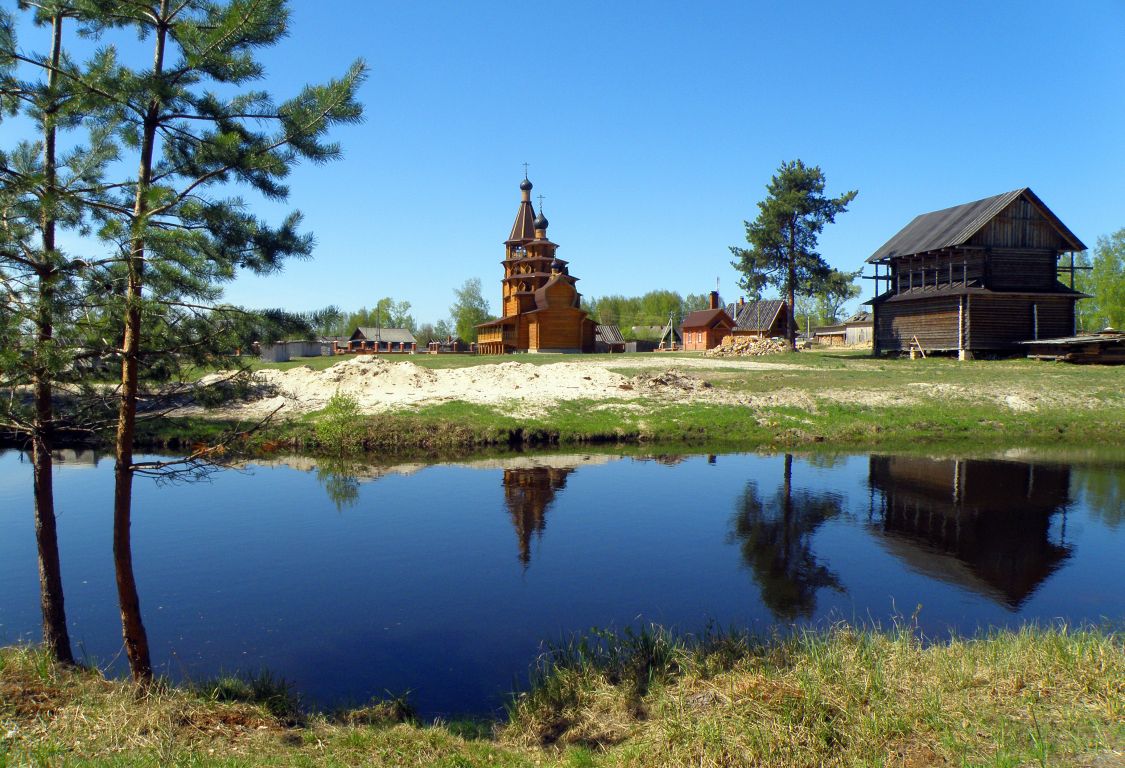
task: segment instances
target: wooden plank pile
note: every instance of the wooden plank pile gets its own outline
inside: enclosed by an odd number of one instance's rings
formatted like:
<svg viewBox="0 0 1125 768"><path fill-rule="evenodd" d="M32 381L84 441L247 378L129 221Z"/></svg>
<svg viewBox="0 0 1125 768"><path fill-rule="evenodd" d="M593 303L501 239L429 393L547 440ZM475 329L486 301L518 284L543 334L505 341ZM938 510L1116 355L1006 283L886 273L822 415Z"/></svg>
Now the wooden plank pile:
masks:
<svg viewBox="0 0 1125 768"><path fill-rule="evenodd" d="M773 339L728 335L722 339L719 345L704 352L705 356L718 357L761 356L782 353L790 351L789 343L783 339Z"/></svg>

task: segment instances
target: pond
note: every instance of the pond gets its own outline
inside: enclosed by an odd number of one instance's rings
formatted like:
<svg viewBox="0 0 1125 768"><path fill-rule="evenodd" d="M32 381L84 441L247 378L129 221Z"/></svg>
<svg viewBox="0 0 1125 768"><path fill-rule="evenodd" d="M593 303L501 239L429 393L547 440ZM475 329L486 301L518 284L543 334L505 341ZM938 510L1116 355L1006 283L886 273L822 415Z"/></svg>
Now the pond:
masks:
<svg viewBox="0 0 1125 768"><path fill-rule="evenodd" d="M293 458L215 473L206 483L163 484L137 479L133 553L143 611L157 671L179 681L265 668L293 682L305 701L323 706L359 705L374 697L406 692L426 717L492 713L522 683L544 644L593 627L621 629L655 622L683 633L703 631L709 624L768 632L777 627L842 620L887 624L914 615L923 632L935 636L1034 621L1117 622L1125 612L1125 460L1047 460L1014 452L982 458L870 455L806 456L740 454L643 457L606 454L522 455L457 464L319 467L309 459ZM112 461L70 452L55 471L66 609L77 654L116 673L124 672L111 550ZM29 463L12 451L0 455L0 643L38 639L40 620Z"/></svg>

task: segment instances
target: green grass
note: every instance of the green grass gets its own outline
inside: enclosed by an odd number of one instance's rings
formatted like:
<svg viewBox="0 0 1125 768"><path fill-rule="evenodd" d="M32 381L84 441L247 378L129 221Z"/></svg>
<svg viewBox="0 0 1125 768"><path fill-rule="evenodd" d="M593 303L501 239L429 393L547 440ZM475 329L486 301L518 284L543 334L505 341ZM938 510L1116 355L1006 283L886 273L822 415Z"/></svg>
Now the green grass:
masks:
<svg viewBox="0 0 1125 768"><path fill-rule="evenodd" d="M455 766L632 766L979 765L996 766L1117 764L1125 747L1125 639L1108 629L1033 628L925 643L906 625L888 631L860 630L842 625L822 631L807 630L762 641L740 633L706 633L699 637L678 637L654 627L617 635L599 632L562 642L543 657L531 688L513 698L506 720L419 723L400 699L342 713L277 714L240 680L186 690L161 685L140 698L127 682L107 681L96 672L52 667L37 648L0 648L0 765ZM278 691L276 679L259 684L267 698Z"/></svg>

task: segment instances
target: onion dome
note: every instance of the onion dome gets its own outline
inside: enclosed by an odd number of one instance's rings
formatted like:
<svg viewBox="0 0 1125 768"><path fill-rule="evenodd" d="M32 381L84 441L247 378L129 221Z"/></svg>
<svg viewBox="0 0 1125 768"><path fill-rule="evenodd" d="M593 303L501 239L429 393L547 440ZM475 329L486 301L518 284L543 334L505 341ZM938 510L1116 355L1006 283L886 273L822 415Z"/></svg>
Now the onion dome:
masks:
<svg viewBox="0 0 1125 768"><path fill-rule="evenodd" d="M552 261L551 266L552 272L556 272L563 273L565 270L565 264L560 260L556 258Z"/></svg>
<svg viewBox="0 0 1125 768"><path fill-rule="evenodd" d="M534 220L534 225L537 230L546 230L549 224L548 220L545 216L541 211L537 218Z"/></svg>
<svg viewBox="0 0 1125 768"><path fill-rule="evenodd" d="M526 178L520 183L520 189L524 191L530 191L533 187L532 183Z"/></svg>

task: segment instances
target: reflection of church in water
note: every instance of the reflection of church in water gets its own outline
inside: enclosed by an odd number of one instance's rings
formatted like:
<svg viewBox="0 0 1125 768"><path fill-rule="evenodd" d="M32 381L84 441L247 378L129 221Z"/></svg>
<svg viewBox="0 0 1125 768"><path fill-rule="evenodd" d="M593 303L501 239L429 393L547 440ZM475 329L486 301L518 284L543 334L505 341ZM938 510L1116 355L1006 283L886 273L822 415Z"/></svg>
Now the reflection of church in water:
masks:
<svg viewBox="0 0 1125 768"><path fill-rule="evenodd" d="M873 497L872 521L880 526L882 545L916 572L966 588L1016 609L1071 555L1065 540L1065 515L1069 499L1070 473L1067 467L998 460L946 459L894 456L870 456L870 487L879 494ZM1062 517L1056 543L1051 536L1052 519L1061 511Z"/></svg>
<svg viewBox="0 0 1125 768"><path fill-rule="evenodd" d="M565 488L566 480L573 470L547 467L505 469L503 473L504 499L519 540L519 559L526 567L531 561L531 537L541 535L546 525L545 513L555 498L556 493Z"/></svg>

